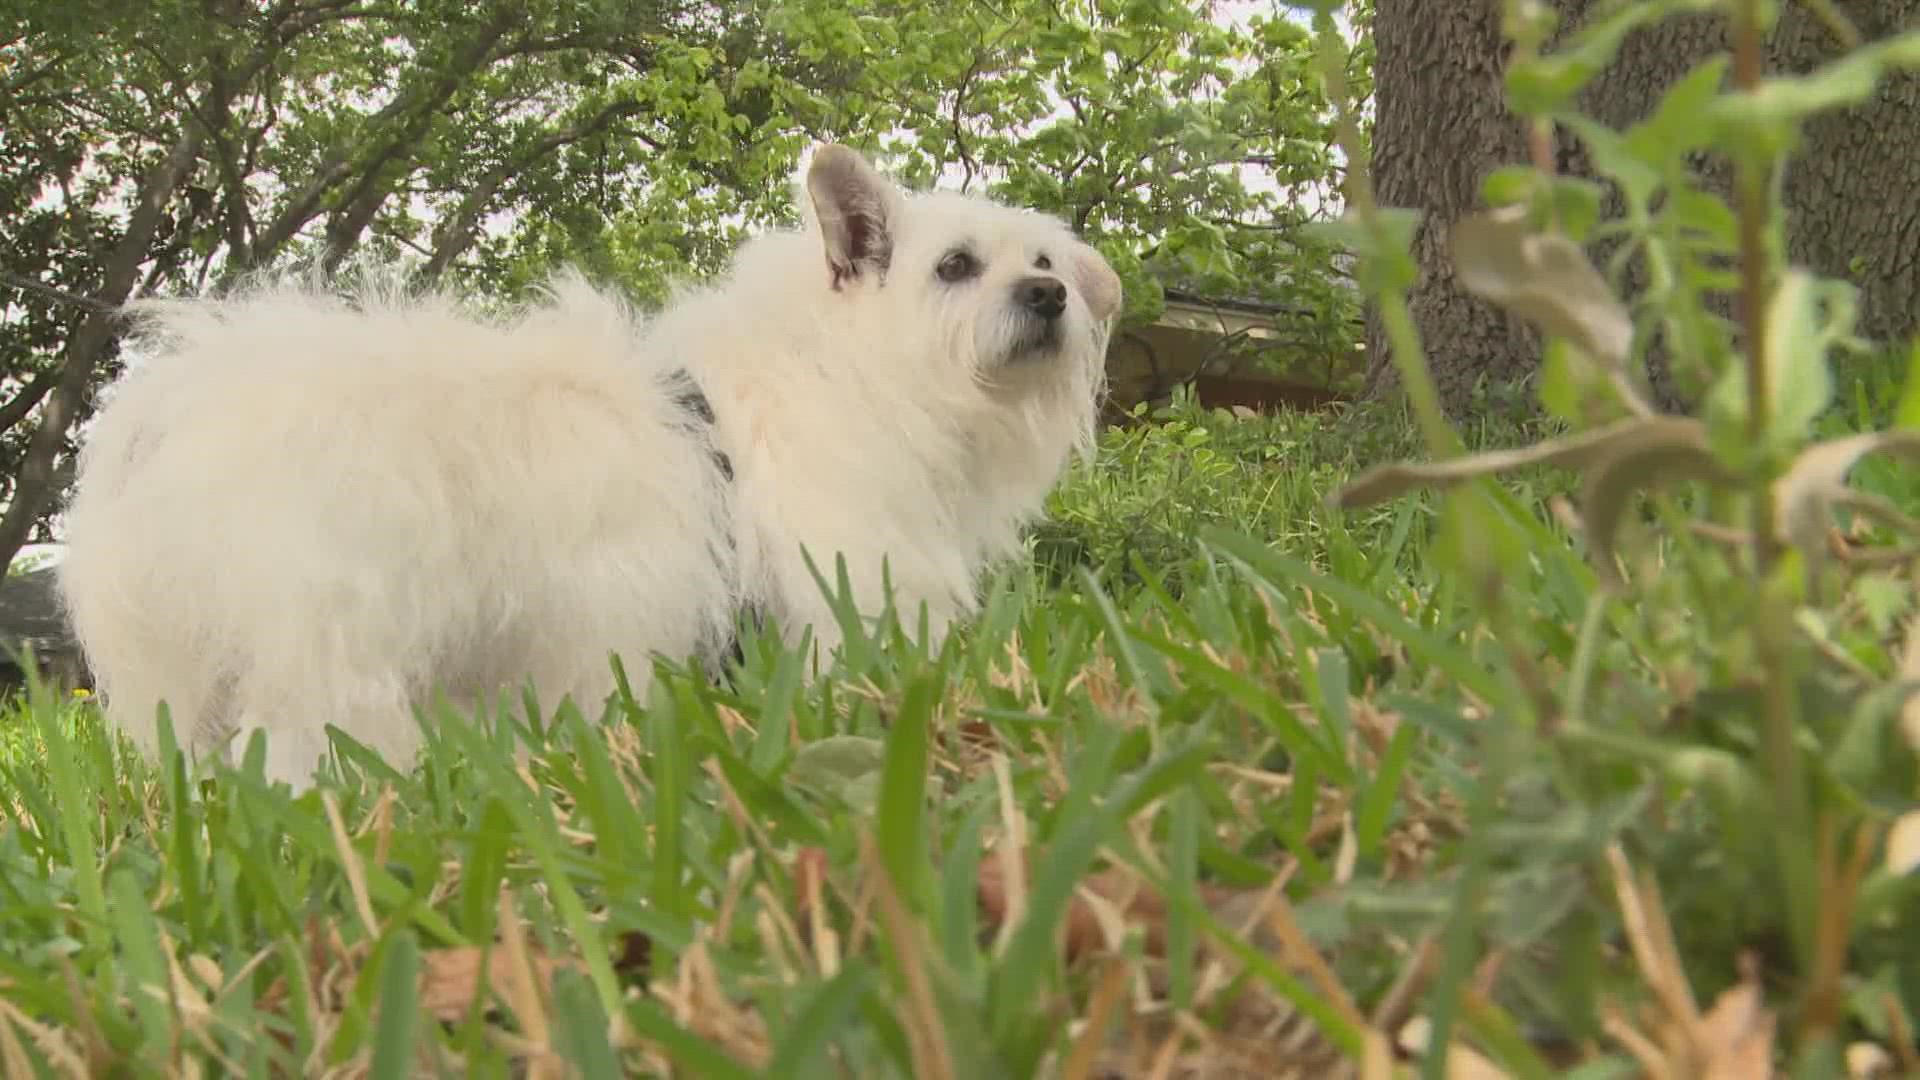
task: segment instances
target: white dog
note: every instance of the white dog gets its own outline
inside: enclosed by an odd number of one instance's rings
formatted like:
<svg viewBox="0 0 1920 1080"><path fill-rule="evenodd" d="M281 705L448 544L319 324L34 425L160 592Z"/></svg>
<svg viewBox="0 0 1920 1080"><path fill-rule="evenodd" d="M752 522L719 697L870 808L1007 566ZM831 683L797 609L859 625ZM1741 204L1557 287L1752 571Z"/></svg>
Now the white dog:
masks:
<svg viewBox="0 0 1920 1080"><path fill-rule="evenodd" d="M818 148L804 181L807 228L748 242L724 281L679 299L647 327L577 279L562 279L548 304L505 326L466 316L448 299L366 294L354 302L283 284L218 301L150 304L161 353L124 379L98 416L83 454L61 577L69 614L113 718L151 753L163 700L184 746L200 755L266 731L269 777L304 787L325 750L329 723L404 766L420 743L412 711L442 692L464 708L530 681L549 707L564 694L594 714L613 690L612 652L641 679L652 655L716 660L744 614L771 616L790 640L808 625L825 650L839 643L838 628L806 556L830 582L841 555L863 613L880 608L883 561L907 626L924 604L937 634L971 610L983 565L1018 549L1019 533L1076 449L1090 448L1119 280L1102 258L1055 219L956 194L907 195L846 147Z"/></svg>

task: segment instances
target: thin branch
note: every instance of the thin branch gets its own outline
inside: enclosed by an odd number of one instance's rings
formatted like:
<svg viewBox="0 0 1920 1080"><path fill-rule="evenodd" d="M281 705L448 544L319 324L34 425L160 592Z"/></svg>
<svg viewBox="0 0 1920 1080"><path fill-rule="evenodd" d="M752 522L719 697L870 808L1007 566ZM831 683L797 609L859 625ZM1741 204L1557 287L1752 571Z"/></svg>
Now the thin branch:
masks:
<svg viewBox="0 0 1920 1080"><path fill-rule="evenodd" d="M70 292L6 270L0 270L0 286L7 287L35 294L58 303L106 315L116 315L119 310L117 306Z"/></svg>
<svg viewBox="0 0 1920 1080"><path fill-rule="evenodd" d="M204 119L214 159L225 193L222 223L225 239L234 259L243 266L252 263L250 248L255 228L247 201L248 191L235 148L227 135L232 119L230 100L233 95L228 85L224 56L216 56L211 66L214 70L212 91L208 96L208 108L211 114Z"/></svg>
<svg viewBox="0 0 1920 1080"><path fill-rule="evenodd" d="M0 431L10 430L26 418L47 396L57 383L60 369L57 365L42 370L25 386L3 405L0 405Z"/></svg>
<svg viewBox="0 0 1920 1080"><path fill-rule="evenodd" d="M35 68L20 71L0 84L0 98L17 101L20 93L32 85L56 74L66 57L62 55L56 55L45 63Z"/></svg>
<svg viewBox="0 0 1920 1080"><path fill-rule="evenodd" d="M470 247L477 234L479 220L503 185L534 162L572 144L609 130L618 119L641 111L641 104L631 99L622 99L604 107L590 117L568 128L550 133L536 141L523 152L493 169L471 188L454 213L447 218L435 239L430 259L423 273L427 280L437 279Z"/></svg>
<svg viewBox="0 0 1920 1080"><path fill-rule="evenodd" d="M423 139L438 111L456 95L471 73L484 69L502 56L494 51L509 27L497 19L467 43L425 90L410 99L397 99L394 104L403 106L395 115L396 129L392 136L363 159L357 172L358 178L329 222L323 265L330 271L345 258L392 192L387 174L390 165Z"/></svg>

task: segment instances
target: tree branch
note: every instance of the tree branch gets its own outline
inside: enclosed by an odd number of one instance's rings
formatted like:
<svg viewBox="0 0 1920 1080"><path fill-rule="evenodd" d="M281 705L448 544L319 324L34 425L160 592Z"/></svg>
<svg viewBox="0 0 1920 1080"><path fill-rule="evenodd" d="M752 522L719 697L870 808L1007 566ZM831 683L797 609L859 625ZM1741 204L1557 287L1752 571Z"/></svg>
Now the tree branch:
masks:
<svg viewBox="0 0 1920 1080"><path fill-rule="evenodd" d="M33 293L55 302L89 311L107 314L117 313L117 307L89 297L79 295L6 270L0 270L0 286L16 289L25 292Z"/></svg>
<svg viewBox="0 0 1920 1080"><path fill-rule="evenodd" d="M469 190L453 214L446 218L434 241L432 253L421 275L429 282L439 279L457 258L471 246L477 236L479 220L501 187L531 163L569 145L609 130L618 119L641 111L641 104L631 99L623 99L605 107L586 119L568 128L545 135L520 154L494 168Z"/></svg>
<svg viewBox="0 0 1920 1080"><path fill-rule="evenodd" d="M498 19L462 47L424 91L412 97L398 99L381 113L393 112L396 131L361 162L356 181L329 222L323 268L334 270L355 245L391 193L387 172L391 164L420 142L436 113L453 98L470 74L485 68L493 58L494 49L508 28Z"/></svg>
<svg viewBox="0 0 1920 1080"><path fill-rule="evenodd" d="M58 381L60 369L57 365L42 370L25 386L3 405L0 405L0 431L9 430L24 420L52 390Z"/></svg>
<svg viewBox="0 0 1920 1080"><path fill-rule="evenodd" d="M128 219L127 228L108 261L100 300L110 311L92 310L69 340L61 372L22 459L11 500L0 520L0 567L11 563L56 491L61 476L55 466L91 385L100 355L113 338L119 307L130 296L170 200L197 160L204 134L194 125L187 125L167 157L151 170L140 185L139 198Z"/></svg>
<svg viewBox="0 0 1920 1080"><path fill-rule="evenodd" d="M314 177L287 204L275 219L255 232L249 261L231 263L234 271L248 270L270 259L321 212L323 199L333 190L355 174L355 162L343 154L336 154L316 169ZM368 18L392 18L390 14L354 8L351 0L328 0L308 6L287 3L269 18L273 41L250 60L243 83L250 80L292 39L325 23ZM377 129L407 111L415 102L399 96L373 116L370 126Z"/></svg>
<svg viewBox="0 0 1920 1080"><path fill-rule="evenodd" d="M222 225L225 239L233 259L242 264L251 264L251 242L254 226L247 199L248 191L235 148L227 135L232 119L225 58L222 54L213 58L213 91L208 95L211 115L205 118L210 143L225 195Z"/></svg>

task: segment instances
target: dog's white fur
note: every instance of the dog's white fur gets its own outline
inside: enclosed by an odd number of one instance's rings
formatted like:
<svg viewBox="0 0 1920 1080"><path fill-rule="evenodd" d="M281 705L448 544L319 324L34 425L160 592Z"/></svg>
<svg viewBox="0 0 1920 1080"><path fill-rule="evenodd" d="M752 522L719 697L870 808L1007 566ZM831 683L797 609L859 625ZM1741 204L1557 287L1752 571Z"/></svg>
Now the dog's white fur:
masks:
<svg viewBox="0 0 1920 1080"><path fill-rule="evenodd" d="M411 711L440 691L467 707L529 680L549 705L563 694L593 712L613 690L610 651L642 678L649 654L713 658L744 610L774 617L790 640L808 625L825 650L839 643L835 619L801 552L830 580L841 554L863 611L878 609L883 559L905 618L925 604L936 635L972 609L978 572L1009 552L1073 452L1090 446L1118 277L1058 220L955 194L907 195L846 148L821 147L805 177L805 228L750 240L723 281L680 297L647 326L576 278L561 278L548 303L505 325L468 316L452 300L376 291L350 300L283 283L216 300L149 305L160 353L117 385L85 445L60 576L69 614L112 717L151 753L162 700L185 747L201 755L266 731L269 777L304 786L325 750L329 723L404 766L420 742ZM1020 298L1036 279L1068 286L1051 338ZM936 270L956 247L973 254L979 273L949 282ZM713 406L711 427L684 406L684 369Z"/></svg>

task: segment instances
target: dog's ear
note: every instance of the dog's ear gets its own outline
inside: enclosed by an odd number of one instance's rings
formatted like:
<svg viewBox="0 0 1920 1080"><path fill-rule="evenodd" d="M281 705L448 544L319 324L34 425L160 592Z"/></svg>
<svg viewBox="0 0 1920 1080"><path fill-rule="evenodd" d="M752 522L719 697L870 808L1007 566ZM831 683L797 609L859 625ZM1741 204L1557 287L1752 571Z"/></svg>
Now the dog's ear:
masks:
<svg viewBox="0 0 1920 1080"><path fill-rule="evenodd" d="M1071 276L1095 319L1103 321L1118 313L1123 295L1122 282L1105 258L1095 249L1085 243L1078 245L1071 261Z"/></svg>
<svg viewBox="0 0 1920 1080"><path fill-rule="evenodd" d="M835 288L843 281L869 271L883 275L890 265L893 242L891 231L898 218L903 199L898 188L876 170L857 152L839 144L822 145L815 153L805 181Z"/></svg>

